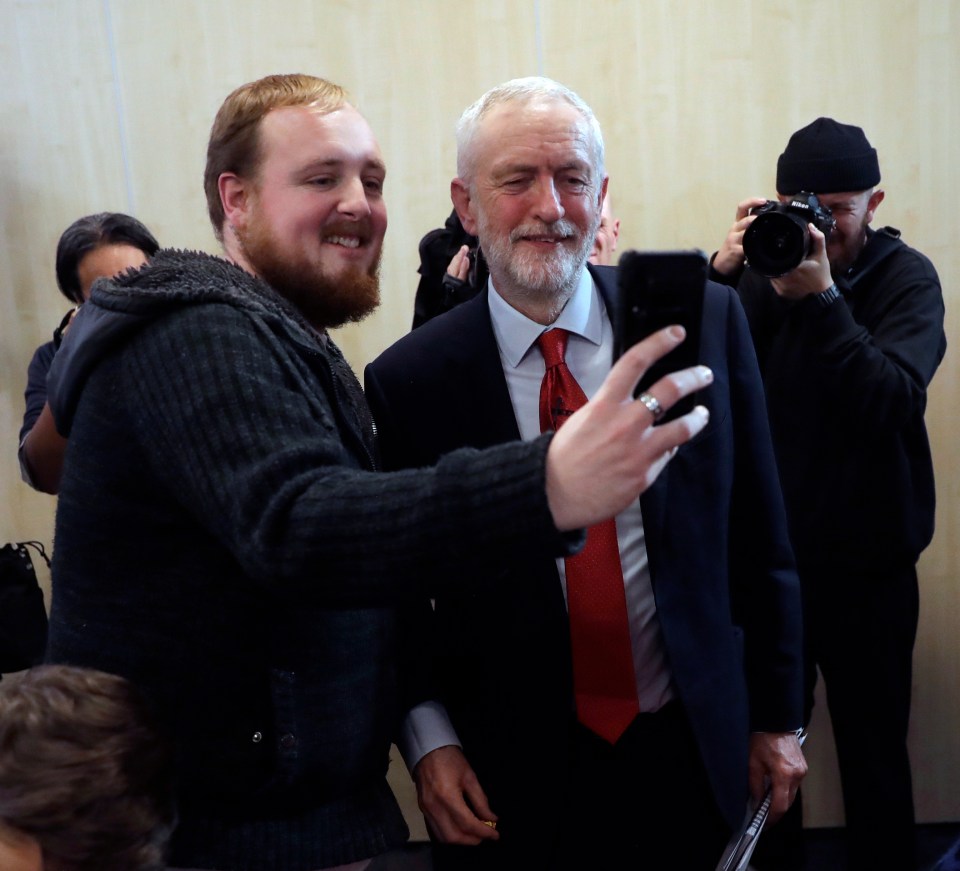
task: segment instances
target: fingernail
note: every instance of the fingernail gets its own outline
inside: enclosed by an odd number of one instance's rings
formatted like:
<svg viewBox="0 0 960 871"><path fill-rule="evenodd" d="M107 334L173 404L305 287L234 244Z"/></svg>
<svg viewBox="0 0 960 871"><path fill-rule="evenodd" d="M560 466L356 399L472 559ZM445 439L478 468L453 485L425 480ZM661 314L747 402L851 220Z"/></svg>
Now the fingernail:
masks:
<svg viewBox="0 0 960 871"><path fill-rule="evenodd" d="M706 366L701 365L697 367L699 376L707 383L712 383L713 379L713 374L711 369Z"/></svg>
<svg viewBox="0 0 960 871"><path fill-rule="evenodd" d="M668 331L671 337L678 341L683 340L686 334L685 330L682 326L678 325L673 325L668 328Z"/></svg>

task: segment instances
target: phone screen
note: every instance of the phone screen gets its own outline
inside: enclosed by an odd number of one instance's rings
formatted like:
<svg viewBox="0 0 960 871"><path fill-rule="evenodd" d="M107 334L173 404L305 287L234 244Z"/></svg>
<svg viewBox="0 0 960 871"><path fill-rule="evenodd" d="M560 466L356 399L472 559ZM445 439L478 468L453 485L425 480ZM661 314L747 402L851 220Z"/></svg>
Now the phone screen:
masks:
<svg viewBox="0 0 960 871"><path fill-rule="evenodd" d="M647 389L664 375L699 364L700 342L704 291L708 269L708 259L702 251L695 249L681 251L625 252L619 260L618 277L620 304L615 328L617 355L657 330L677 323L686 329L686 338L679 346L658 361L646 372L636 388L635 397ZM696 403L695 394L683 398L668 410L660 422L674 419L692 410Z"/></svg>

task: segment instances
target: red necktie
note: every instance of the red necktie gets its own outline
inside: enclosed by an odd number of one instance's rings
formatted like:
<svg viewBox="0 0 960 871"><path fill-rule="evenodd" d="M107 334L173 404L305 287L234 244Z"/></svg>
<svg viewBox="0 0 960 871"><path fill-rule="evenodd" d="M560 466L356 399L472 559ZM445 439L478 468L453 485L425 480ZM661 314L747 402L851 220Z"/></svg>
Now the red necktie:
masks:
<svg viewBox="0 0 960 871"><path fill-rule="evenodd" d="M578 720L585 726L611 743L615 742L639 712L638 698L615 521L611 519L589 528L585 547L580 553L565 560L567 597L573 661L574 687ZM568 333L560 328L542 333L537 342L547 365L540 393L540 431L556 430L588 400L564 361Z"/></svg>

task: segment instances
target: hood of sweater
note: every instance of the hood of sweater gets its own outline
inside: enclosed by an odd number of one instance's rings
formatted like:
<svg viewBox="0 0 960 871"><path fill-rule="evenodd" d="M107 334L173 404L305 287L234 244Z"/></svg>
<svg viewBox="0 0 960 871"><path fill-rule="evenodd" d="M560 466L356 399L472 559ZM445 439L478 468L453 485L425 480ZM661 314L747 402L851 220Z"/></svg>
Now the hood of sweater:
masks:
<svg viewBox="0 0 960 871"><path fill-rule="evenodd" d="M96 365L109 353L124 345L141 330L152 322L183 306L218 303L249 311L267 320L280 324L293 339L315 349L322 345L320 334L305 320L300 311L266 283L225 259L200 252L165 249L158 252L146 266L109 279L101 279L95 283L89 300L81 306L51 365L47 383L48 399L58 431L68 437L85 383Z"/></svg>

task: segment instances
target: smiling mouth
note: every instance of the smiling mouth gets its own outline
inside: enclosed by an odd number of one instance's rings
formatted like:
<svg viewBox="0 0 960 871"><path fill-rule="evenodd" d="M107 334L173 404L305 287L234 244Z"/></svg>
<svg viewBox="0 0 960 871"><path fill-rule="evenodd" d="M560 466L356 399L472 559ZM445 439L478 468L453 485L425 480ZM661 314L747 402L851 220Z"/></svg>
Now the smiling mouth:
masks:
<svg viewBox="0 0 960 871"><path fill-rule="evenodd" d="M327 243L347 248L355 249L360 247L361 241L358 236L331 235L322 240Z"/></svg>
<svg viewBox="0 0 960 871"><path fill-rule="evenodd" d="M516 243L526 243L556 247L562 246L569 243L573 238L573 236L567 235L518 234L517 234L510 240Z"/></svg>
<svg viewBox="0 0 960 871"><path fill-rule="evenodd" d="M515 243L524 242L557 246L565 244L575 239L576 235L575 229L568 220L560 220L551 224L537 224L533 222L515 227L510 234L510 240Z"/></svg>

